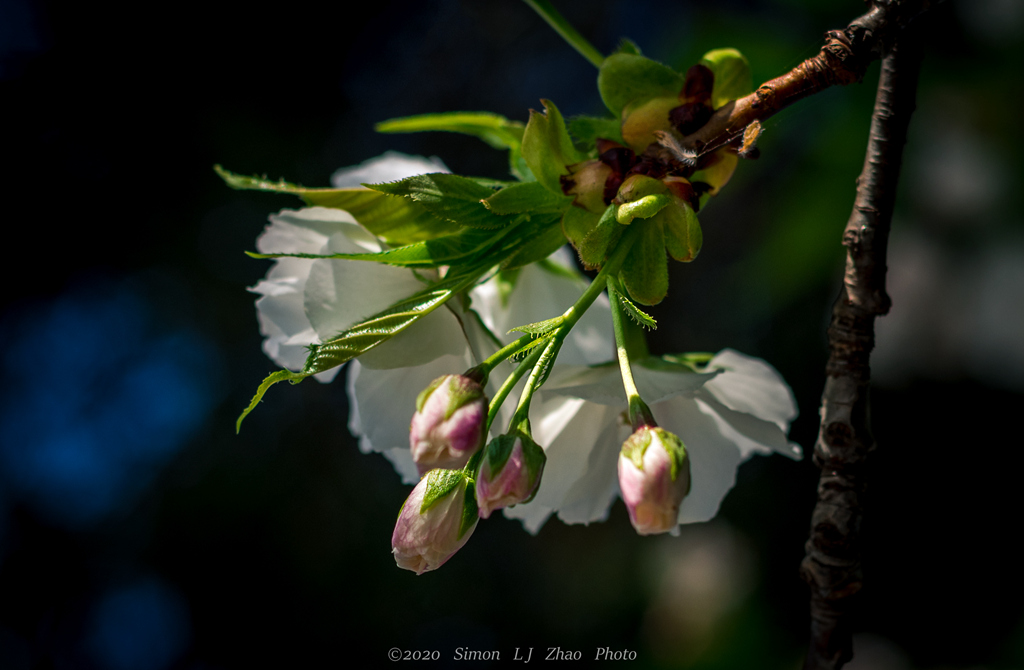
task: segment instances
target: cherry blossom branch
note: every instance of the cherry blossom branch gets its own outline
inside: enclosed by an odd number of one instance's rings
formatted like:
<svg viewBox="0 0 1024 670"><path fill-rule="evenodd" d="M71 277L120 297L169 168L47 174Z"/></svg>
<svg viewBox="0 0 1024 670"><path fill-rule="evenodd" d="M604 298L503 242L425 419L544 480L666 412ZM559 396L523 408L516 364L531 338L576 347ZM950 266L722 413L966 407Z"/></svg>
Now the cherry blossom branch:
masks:
<svg viewBox="0 0 1024 670"><path fill-rule="evenodd" d="M907 129L914 107L920 60L920 51L904 37L883 59L864 166L858 181L854 206L842 238L848 252L843 286L834 307L828 334L830 350L822 401L820 430L813 458L821 470L817 503L812 516L811 530L800 572L811 589L811 640L804 670L840 669L852 656L850 607L862 585L859 531L863 514L862 499L865 488L864 461L877 446L869 425L869 356L874 344L874 319L889 312L890 300L885 290L886 249Z"/></svg>
<svg viewBox="0 0 1024 670"><path fill-rule="evenodd" d="M869 64L887 53L899 34L914 17L941 0L873 0L869 11L853 21L843 30L835 30L827 32L825 43L817 55L806 60L788 73L764 83L753 93L729 103L715 112L708 122L697 131L683 138L682 146L703 155L742 138L745 128L755 121L762 121L797 101L835 85L847 85L861 80Z"/></svg>

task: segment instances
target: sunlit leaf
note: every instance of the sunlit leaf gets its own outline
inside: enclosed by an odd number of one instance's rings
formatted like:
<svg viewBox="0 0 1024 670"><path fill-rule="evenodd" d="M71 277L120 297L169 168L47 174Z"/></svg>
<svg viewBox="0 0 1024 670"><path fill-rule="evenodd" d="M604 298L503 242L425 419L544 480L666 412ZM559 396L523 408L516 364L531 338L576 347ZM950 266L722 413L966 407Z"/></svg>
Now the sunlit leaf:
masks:
<svg viewBox="0 0 1024 670"><path fill-rule="evenodd" d="M465 226L487 229L499 228L511 223L513 217L495 214L482 204L483 200L493 195L495 191L475 180L447 173L435 173L418 175L394 182L367 185L371 189L394 196L402 196L421 205L437 217Z"/></svg>
<svg viewBox="0 0 1024 670"><path fill-rule="evenodd" d="M562 193L560 177L569 173L567 166L579 162L581 158L575 148L566 128L565 122L557 107L550 100L542 100L545 110L544 114L532 109L523 139L523 158L538 182L557 195Z"/></svg>
<svg viewBox="0 0 1024 670"><path fill-rule="evenodd" d="M601 66L598 78L598 86L601 97L609 110L617 117L621 117L624 108L630 103L637 104L653 98L677 96L683 88L684 77L670 67L639 55L624 53L617 53L607 58Z"/></svg>
<svg viewBox="0 0 1024 670"><path fill-rule="evenodd" d="M700 63L710 69L714 75L714 81L711 99L712 107L717 109L731 100L737 99L751 93L753 89L753 80L748 61L738 50L731 48L711 50L704 55Z"/></svg>

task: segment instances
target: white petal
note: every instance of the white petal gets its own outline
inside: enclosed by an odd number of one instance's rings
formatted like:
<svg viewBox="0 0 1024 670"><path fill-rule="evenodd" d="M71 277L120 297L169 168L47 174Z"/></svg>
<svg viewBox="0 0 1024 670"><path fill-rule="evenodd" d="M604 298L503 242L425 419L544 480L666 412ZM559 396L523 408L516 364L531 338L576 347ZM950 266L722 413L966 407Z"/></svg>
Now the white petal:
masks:
<svg viewBox="0 0 1024 670"><path fill-rule="evenodd" d="M679 523L706 522L715 516L723 499L735 483L736 470L743 458L735 440L736 432L702 401L676 397L651 407L663 428L676 434L683 442L690 459L691 477L691 489L680 509Z"/></svg>
<svg viewBox="0 0 1024 670"><path fill-rule="evenodd" d="M788 440L784 431L775 423L758 418L750 414L735 411L722 404L708 391L703 389L696 394L697 399L718 417L723 422L722 431L735 442L745 460L756 454L768 455L775 452L797 460L802 459L802 450L800 446Z"/></svg>
<svg viewBox="0 0 1024 670"><path fill-rule="evenodd" d="M615 474L617 450L622 441L617 411L578 399L554 396L545 398L539 393L531 410L531 420L535 441L544 448L547 458L539 490L532 502L506 509L506 517L523 519L527 529L536 532L553 510L561 510L559 516L568 523L587 523L604 519L617 492Z"/></svg>
<svg viewBox="0 0 1024 670"><path fill-rule="evenodd" d="M303 303L303 295L312 263L308 259L284 258L275 260L266 278L249 290L262 296L256 303L261 332L265 337L263 347L268 356L279 365L293 371L301 369L307 355L306 346L319 340L306 315ZM308 208L301 210L285 210L270 217L270 224L257 240L257 249L265 253L318 253L323 249L331 235L350 230L357 235L366 235L347 212L322 208ZM321 381L329 381L337 371L329 371L316 376Z"/></svg>
<svg viewBox="0 0 1024 670"><path fill-rule="evenodd" d="M507 332L512 328L553 318L562 314L577 301L589 285L585 278L571 279L554 273L534 263L522 269L506 305L502 304L495 279L472 290L473 306L487 327L506 344L522 334ZM601 295L573 328L557 358L560 365L582 365L602 363L615 356L609 304L606 297ZM564 247L548 258L554 262L564 265L568 260Z"/></svg>
<svg viewBox="0 0 1024 670"><path fill-rule="evenodd" d="M747 356L732 349L725 349L717 354L708 365L709 370L725 371L705 386L718 400L731 409L753 415L758 418L776 423L784 432L788 432L789 424L798 414L795 398L782 376L771 366L763 360Z"/></svg>
<svg viewBox="0 0 1024 670"><path fill-rule="evenodd" d="M363 367L358 359L349 363L348 381L349 411L349 429L359 440L360 449L365 453L373 451L382 453L391 461L406 483L416 483L419 477L409 449L409 425L414 412L416 396L432 381L445 374L461 373L471 365L468 347L462 356L443 356L424 365L387 370L374 370Z"/></svg>
<svg viewBox="0 0 1024 670"><path fill-rule="evenodd" d="M381 156L367 160L357 166L339 169L331 176L331 183L336 188L349 188L358 187L365 183L374 184L395 181L419 174L443 172L451 172L437 156L429 159L418 156L412 156L389 150Z"/></svg>
<svg viewBox="0 0 1024 670"><path fill-rule="evenodd" d="M468 346L458 318L445 305L422 317L403 331L359 357L360 361L364 367L374 369L389 369L423 365L441 356L465 354Z"/></svg>

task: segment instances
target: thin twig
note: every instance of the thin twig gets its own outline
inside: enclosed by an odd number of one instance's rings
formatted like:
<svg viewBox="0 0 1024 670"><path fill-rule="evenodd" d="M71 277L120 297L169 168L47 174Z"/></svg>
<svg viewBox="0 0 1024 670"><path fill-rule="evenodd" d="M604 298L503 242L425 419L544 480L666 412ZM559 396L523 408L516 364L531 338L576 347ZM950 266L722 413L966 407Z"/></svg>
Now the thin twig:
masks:
<svg viewBox="0 0 1024 670"><path fill-rule="evenodd" d="M913 18L940 0L874 0L869 11L849 24L844 30L828 31L824 45L818 54L806 60L788 73L764 83L755 91L720 108L702 128L682 139L683 146L703 155L741 138L746 127L755 121L762 121L797 101L835 85L844 85L860 81L870 63L887 53L897 36Z"/></svg>
<svg viewBox="0 0 1024 670"><path fill-rule="evenodd" d="M828 334L830 353L821 411L821 425L813 459L822 471L801 574L811 587L811 642L804 670L833 670L841 667L852 658L850 607L862 584L860 536L865 460L876 444L868 423L869 354L874 345L874 318L887 313L891 302L885 290L886 250L904 144L914 105L921 54L904 34L883 60L864 165L858 181L856 199L842 239L848 251L843 287L834 307Z"/></svg>

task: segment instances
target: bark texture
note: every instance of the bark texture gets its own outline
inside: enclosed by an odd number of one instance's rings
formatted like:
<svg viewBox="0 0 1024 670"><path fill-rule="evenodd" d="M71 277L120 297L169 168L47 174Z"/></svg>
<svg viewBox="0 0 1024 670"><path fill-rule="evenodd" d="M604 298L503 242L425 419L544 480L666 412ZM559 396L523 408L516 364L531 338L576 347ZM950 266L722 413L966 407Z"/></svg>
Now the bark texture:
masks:
<svg viewBox="0 0 1024 670"><path fill-rule="evenodd" d="M844 85L861 81L868 65L889 52L897 37L912 19L939 0L874 0L869 11L849 24L844 30L826 32L825 43L817 55L806 60L788 73L764 83L755 91L720 108L702 128L681 140L683 146L702 155L741 139L746 128L754 121L762 121L797 101L835 85Z"/></svg>
<svg viewBox="0 0 1024 670"><path fill-rule="evenodd" d="M852 656L850 608L862 585L860 538L865 461L876 446L869 424L868 386L870 377L869 356L874 344L874 318L887 313L891 303L885 289L886 250L907 128L914 108L921 53L905 35L884 56L864 165L857 183L856 200L842 239L848 249L843 287L834 306L828 336L830 351L822 400L820 429L813 460L822 470L801 575L811 588L811 640L804 670L840 669Z"/></svg>

